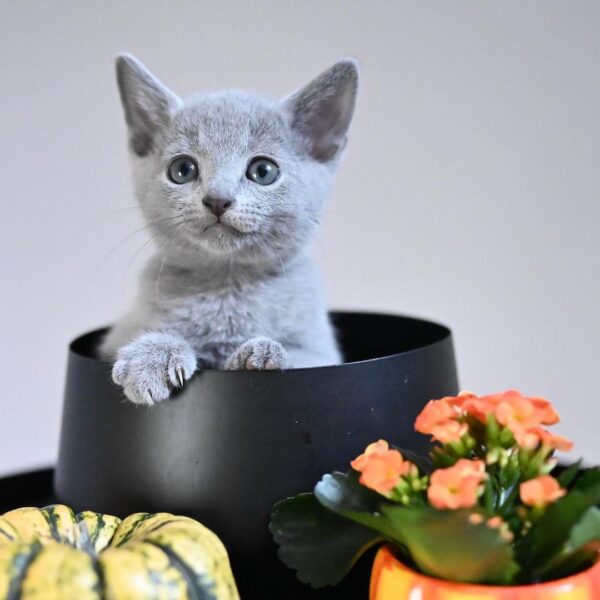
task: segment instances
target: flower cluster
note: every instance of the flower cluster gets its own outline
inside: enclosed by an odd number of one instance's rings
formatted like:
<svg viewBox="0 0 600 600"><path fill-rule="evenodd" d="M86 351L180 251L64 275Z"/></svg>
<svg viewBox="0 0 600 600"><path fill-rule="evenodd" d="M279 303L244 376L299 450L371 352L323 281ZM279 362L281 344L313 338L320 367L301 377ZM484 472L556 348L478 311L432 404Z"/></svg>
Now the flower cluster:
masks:
<svg viewBox="0 0 600 600"><path fill-rule="evenodd" d="M510 496L511 506L496 492L492 508L506 517L519 499L521 507L535 507L539 510L563 496L565 492L549 473L555 465L554 450L569 451L573 445L569 440L551 433L545 427L559 422L559 415L547 399L539 397L528 397L515 390L479 397L470 392L430 401L416 419L415 430L430 435L437 444L432 453L433 465L439 467L428 475L422 475L414 464L404 458L400 450L390 448L386 441L380 440L368 446L365 451L351 463L352 468L360 473L359 483L391 499L407 504L427 503L436 509L445 510L480 508L486 504L489 513L490 497L499 487L498 480L511 481L519 492ZM487 524L505 526L504 520L497 514L488 514ZM474 520L484 519L479 513L473 513ZM487 493L486 502L481 499Z"/></svg>
<svg viewBox="0 0 600 600"><path fill-rule="evenodd" d="M580 469L580 462L555 472L555 451L571 450L572 442L547 430L560 420L555 408L544 398L529 397L513 390L480 397L470 392L429 401L417 418L414 429L433 438L429 459L398 448L381 439L369 445L351 464L351 472L325 474L310 493L280 501L274 508L270 529L282 549L281 556L288 566L297 569L299 578L317 588L338 583L367 548L384 540L395 545L395 552L418 570L441 579L475 583L508 585L547 581L582 571L599 558L600 542L598 523L600 500L600 469ZM344 529L331 513L346 520Z"/></svg>
<svg viewBox="0 0 600 600"><path fill-rule="evenodd" d="M486 424L492 419L503 429L499 438L507 447L515 443L520 447L527 450L534 450L541 446L551 450L569 451L572 447L572 443L563 437L554 435L541 426L552 425L559 421L559 415L546 399L539 397L526 397L517 391L511 390L503 393L479 397L470 392L461 392L457 397L447 397L437 400L430 400L415 422L415 428L418 432L431 435L433 440L445 444L457 444L463 441L472 442L464 439L469 433L469 422L473 420Z"/></svg>

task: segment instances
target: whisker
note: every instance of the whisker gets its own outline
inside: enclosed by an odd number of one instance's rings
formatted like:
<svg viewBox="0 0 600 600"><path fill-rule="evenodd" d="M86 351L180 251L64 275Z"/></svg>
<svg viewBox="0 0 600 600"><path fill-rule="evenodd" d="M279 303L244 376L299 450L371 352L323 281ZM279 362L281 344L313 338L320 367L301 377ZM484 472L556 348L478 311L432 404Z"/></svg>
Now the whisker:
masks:
<svg viewBox="0 0 600 600"><path fill-rule="evenodd" d="M134 231L129 234L124 238L117 243L111 250L102 257L102 260L104 260L111 256L115 251L123 245L123 244L134 236L156 225L167 223L176 219L180 219L185 218L185 215L173 215L175 216L165 217L149 221L142 227Z"/></svg>
<svg viewBox="0 0 600 600"><path fill-rule="evenodd" d="M169 238L165 244L161 247L161 251L164 247L165 251L165 254L162 260L155 286L155 296L157 304L160 304L159 295L159 291L160 281L161 277L168 254L168 248L171 243L180 232L182 228L182 226L185 227L186 223L184 222L176 225L174 232Z"/></svg>
<svg viewBox="0 0 600 600"><path fill-rule="evenodd" d="M125 272L128 273L138 255L146 248L159 239L163 235L160 233L144 241L141 245L136 251L131 258L128 263Z"/></svg>
<svg viewBox="0 0 600 600"><path fill-rule="evenodd" d="M159 290L160 280L164 267L165 262L167 257L167 253L166 252L162 260L160 269L157 278L155 285L155 297L157 305L161 304L160 303L159 298Z"/></svg>
<svg viewBox="0 0 600 600"><path fill-rule="evenodd" d="M145 249L153 243L158 241L163 236L163 232L160 232L155 235L144 241L140 247L136 251L130 260L126 268L126 273L129 271L138 255ZM161 244L151 255L151 257L155 255L163 246ZM176 223L176 227L179 225L185 225L185 221L181 223Z"/></svg>

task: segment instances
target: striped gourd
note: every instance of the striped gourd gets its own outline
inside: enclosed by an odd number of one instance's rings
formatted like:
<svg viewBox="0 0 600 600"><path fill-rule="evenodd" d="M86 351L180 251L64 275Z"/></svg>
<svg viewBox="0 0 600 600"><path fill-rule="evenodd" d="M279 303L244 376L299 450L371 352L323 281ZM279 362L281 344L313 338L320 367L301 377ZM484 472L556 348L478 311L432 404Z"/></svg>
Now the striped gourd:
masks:
<svg viewBox="0 0 600 600"><path fill-rule="evenodd" d="M122 520L114 516L87 511L76 514L66 505L53 505L43 508L21 508L0 515L0 600L134 600L138 599L175 600L239 600L225 547L217 536L198 522L190 518L163 513L136 513Z"/></svg>

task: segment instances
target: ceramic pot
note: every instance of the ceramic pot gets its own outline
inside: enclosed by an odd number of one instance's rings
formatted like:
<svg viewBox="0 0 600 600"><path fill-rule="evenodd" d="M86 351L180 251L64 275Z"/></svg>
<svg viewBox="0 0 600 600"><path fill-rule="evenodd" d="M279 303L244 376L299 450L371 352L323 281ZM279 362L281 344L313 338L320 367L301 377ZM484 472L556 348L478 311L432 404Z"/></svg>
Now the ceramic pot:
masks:
<svg viewBox="0 0 600 600"><path fill-rule="evenodd" d="M600 600L600 561L585 571L563 579L537 584L518 586L493 586L458 583L433 578L416 572L404 565L395 557L391 548L383 545L379 550L375 558L371 579L370 600L458 600Z"/></svg>

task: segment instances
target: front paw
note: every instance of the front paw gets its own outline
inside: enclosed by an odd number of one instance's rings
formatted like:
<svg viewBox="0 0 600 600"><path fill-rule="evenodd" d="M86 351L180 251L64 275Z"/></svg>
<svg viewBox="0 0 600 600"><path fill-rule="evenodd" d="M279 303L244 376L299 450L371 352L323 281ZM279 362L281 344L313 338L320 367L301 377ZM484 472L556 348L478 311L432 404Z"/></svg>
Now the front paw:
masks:
<svg viewBox="0 0 600 600"><path fill-rule="evenodd" d="M280 343L266 338L253 338L240 346L231 356L225 364L225 368L229 370L273 370L277 369L282 370L289 367L289 361L287 353Z"/></svg>
<svg viewBox="0 0 600 600"><path fill-rule="evenodd" d="M160 333L149 333L141 336L119 350L112 372L113 380L122 387L127 398L137 404L151 405L166 399L170 396L172 389L182 387L185 381L191 378L197 366L195 354L191 346L183 339L172 335Z"/></svg>

